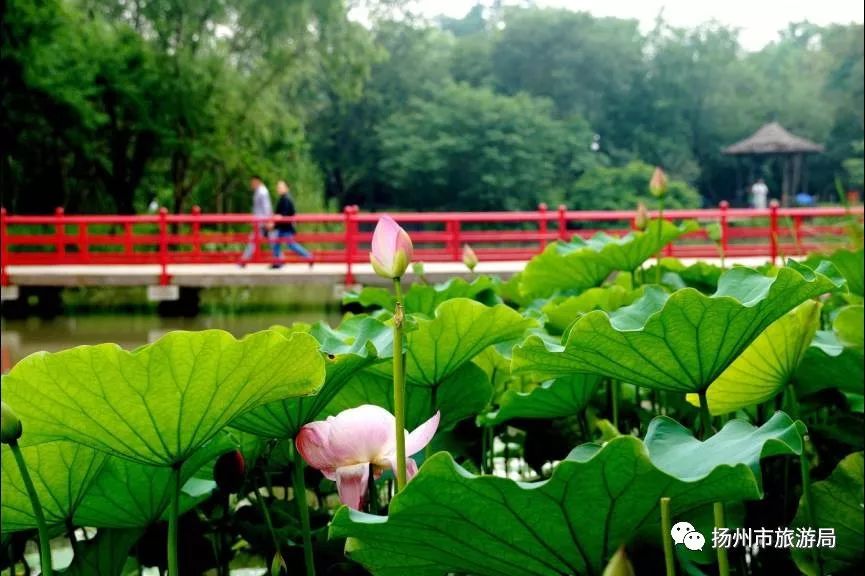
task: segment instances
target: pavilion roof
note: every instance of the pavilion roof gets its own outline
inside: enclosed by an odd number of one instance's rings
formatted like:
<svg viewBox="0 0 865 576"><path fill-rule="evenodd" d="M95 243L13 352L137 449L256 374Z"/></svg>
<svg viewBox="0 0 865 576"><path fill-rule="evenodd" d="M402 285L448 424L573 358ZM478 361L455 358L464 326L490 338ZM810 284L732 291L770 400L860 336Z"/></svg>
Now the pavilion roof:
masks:
<svg viewBox="0 0 865 576"><path fill-rule="evenodd" d="M723 153L729 155L764 155L779 154L818 153L823 151L824 147L809 140L792 134L775 121L764 125L750 136L723 149Z"/></svg>

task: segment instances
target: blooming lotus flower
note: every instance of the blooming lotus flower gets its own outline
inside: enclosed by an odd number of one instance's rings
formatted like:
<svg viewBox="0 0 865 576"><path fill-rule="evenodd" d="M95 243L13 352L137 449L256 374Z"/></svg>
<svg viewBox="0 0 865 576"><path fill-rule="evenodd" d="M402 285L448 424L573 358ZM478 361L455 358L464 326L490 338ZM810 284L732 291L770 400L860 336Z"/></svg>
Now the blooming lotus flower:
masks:
<svg viewBox="0 0 865 576"><path fill-rule="evenodd" d="M389 215L383 215L377 223L372 239L370 257L371 264L378 275L388 279L400 278L405 272L412 258L413 252L413 246L409 235Z"/></svg>
<svg viewBox="0 0 865 576"><path fill-rule="evenodd" d="M373 405L363 405L358 407L345 410L322 421L313 422L303 426L296 440L296 446L306 462L323 473L325 477L336 482L340 499L344 504L354 509L360 509L368 486L370 465L376 478L386 469L396 471L396 452L395 417L383 408ZM409 480L417 473L417 464L410 456L422 450L431 440L439 424L440 416L439 412L410 433L406 432L406 472Z"/></svg>
<svg viewBox="0 0 865 576"><path fill-rule="evenodd" d="M466 267L472 272L479 262L478 257L470 246L467 244L463 246L462 260Z"/></svg>
<svg viewBox="0 0 865 576"><path fill-rule="evenodd" d="M658 198L665 197L667 190L667 178L665 173L660 167L656 167L650 180L649 187L650 192L654 197Z"/></svg>

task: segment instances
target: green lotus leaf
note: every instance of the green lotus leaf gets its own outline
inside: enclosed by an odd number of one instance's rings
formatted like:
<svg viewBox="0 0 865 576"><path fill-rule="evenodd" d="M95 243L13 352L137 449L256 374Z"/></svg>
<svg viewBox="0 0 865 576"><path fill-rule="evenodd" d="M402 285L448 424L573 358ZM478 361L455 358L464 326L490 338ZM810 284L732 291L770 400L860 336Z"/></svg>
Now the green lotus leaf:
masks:
<svg viewBox="0 0 865 576"><path fill-rule="evenodd" d="M583 290L598 285L614 271L633 271L670 242L684 234L697 230L698 226L695 222L687 221L678 226L664 220L659 230L657 221L652 221L645 231L633 231L622 237L614 237L601 232L587 240L575 236L570 243L552 243L539 255L531 258L521 276L520 290L525 294L536 297L547 297L560 290Z"/></svg>
<svg viewBox="0 0 865 576"><path fill-rule="evenodd" d="M861 296L865 295L865 251L861 248L854 251L844 249L840 249L828 255L816 254L811 256L805 260L806 265L816 266L821 259L829 259L836 267L842 276L847 280L847 284L850 294Z"/></svg>
<svg viewBox="0 0 865 576"><path fill-rule="evenodd" d="M542 306L541 311L547 316L547 328L556 333L562 333L580 315L595 310L613 311L621 307L632 303L642 295L642 290L629 290L616 285L603 288L591 288L576 296L559 297L552 299Z"/></svg>
<svg viewBox="0 0 865 576"><path fill-rule="evenodd" d="M115 576L122 573L123 568L127 561L130 549L139 539L145 530L138 528L130 529L100 529L92 540L78 543L82 552L80 556L76 555L67 569L61 573L65 576Z"/></svg>
<svg viewBox="0 0 865 576"><path fill-rule="evenodd" d="M344 321L337 330L322 323L313 326L309 333L321 343L321 350L329 355L325 362L326 377L324 385L315 396L291 398L263 405L242 415L230 423L233 427L266 437L281 438L294 438L302 426L316 419L325 407L358 372L385 357L392 356L392 328L373 318L366 316L355 316Z"/></svg>
<svg viewBox="0 0 865 576"><path fill-rule="evenodd" d="M815 271L791 261L773 277L764 276L752 269L741 267L727 271L720 279L718 289L711 297L687 287L670 295L655 287L647 287L645 295L631 305L609 313L594 311L579 318L563 336L564 345L550 345L534 335L514 350L512 369L514 373L529 371L552 377L576 373L593 373L656 389L684 392L703 392L747 347L764 330L776 320L806 300L842 287L843 279L828 276L834 269L830 263L824 263Z"/></svg>
<svg viewBox="0 0 865 576"><path fill-rule="evenodd" d="M687 266L675 258L662 258L660 263L662 272L662 284L673 286L677 289L687 287L695 288L704 293L713 293L717 288L718 282L723 270L718 266L700 261ZM655 279L657 272L656 265L641 271L645 279Z"/></svg>
<svg viewBox="0 0 865 576"><path fill-rule="evenodd" d="M358 291L349 291L343 295L342 304L358 304L365 308L370 308L375 307L393 311L395 304L395 299L392 291L382 287L364 286Z"/></svg>
<svg viewBox="0 0 865 576"><path fill-rule="evenodd" d="M865 393L865 371L862 366L865 361L862 350L845 346L833 331L818 331L806 352L795 374L796 391L799 396L806 396L827 388L837 388L846 393L859 394Z"/></svg>
<svg viewBox="0 0 865 576"><path fill-rule="evenodd" d="M439 305L447 300L455 298L466 298L479 301L492 306L502 302L496 293L496 280L487 276L480 276L469 282L461 278L453 278L443 283L429 284L414 282L404 294L404 305L407 312L421 314L427 316L432 316ZM392 292L384 288L372 287L364 287L358 292L349 292L343 298L343 304L357 303L365 307L376 306L393 312L395 305L395 298Z"/></svg>
<svg viewBox="0 0 865 576"><path fill-rule="evenodd" d="M441 411L439 430L446 430L462 419L480 414L487 406L492 394L492 387L485 372L472 362L462 364L456 371L451 373L435 387L407 384L407 402L406 427L412 429L426 420L437 410ZM368 370L358 373L355 377L331 402L324 413L335 414L343 410L365 404L375 404L393 412L393 393L391 376Z"/></svg>
<svg viewBox="0 0 865 576"><path fill-rule="evenodd" d="M77 509L74 518L75 525L102 528L135 528L146 527L166 517L173 490L173 470L169 467L148 465L117 457L109 457L89 488ZM205 496L209 495L209 489L203 495L200 489L200 479L193 478L203 466L211 466L218 456L237 447L236 439L226 433L220 433L212 440L203 446L181 467L180 480L182 485L180 505L181 513L192 508Z"/></svg>
<svg viewBox="0 0 865 576"><path fill-rule="evenodd" d="M61 441L25 447L21 449L49 527L65 527L66 523L72 520L88 489L101 470L106 458L105 454L83 445ZM0 471L2 490L0 494L1 526L4 533L36 528L37 524L27 492L11 450L3 444Z"/></svg>
<svg viewBox="0 0 865 576"><path fill-rule="evenodd" d="M862 349L865 344L865 336L863 336L863 326L865 326L865 306L861 305L850 305L840 309L833 322L833 329L842 343L848 347Z"/></svg>
<svg viewBox="0 0 865 576"><path fill-rule="evenodd" d="M670 496L674 517L710 502L761 498L762 494L758 460L765 455L801 453L802 426L780 412L758 429L742 421L729 422L716 436L703 443L693 438L688 430L666 417L655 418L644 443L632 436L618 436L602 446L588 444L577 448L556 467L549 481L522 483L495 476L476 476L457 466L448 453L438 453L428 460L414 479L391 502L387 518L340 508L331 525L331 537L347 537L346 553L378 576L406 574L438 576L444 573L468 573L480 576L598 574L617 548L633 539L643 525L658 519L660 496Z"/></svg>
<svg viewBox="0 0 865 576"><path fill-rule="evenodd" d="M415 330L406 335L406 375L408 383L420 386L436 386L486 348L499 343L518 340L524 335L526 330L536 325L534 320L527 319L505 305L488 306L465 298L457 298L446 301L437 308L433 319L418 318ZM386 370L390 375L390 366L381 365Z"/></svg>
<svg viewBox="0 0 865 576"><path fill-rule="evenodd" d="M816 532L819 528L834 528L835 546L819 548L824 570L819 572L810 549L792 548L793 558L800 570L809 576L814 576L818 574L848 574L860 573L865 557L862 544L865 539L865 522L863 492L865 485L863 470L863 452L856 452L845 457L826 480L815 482L810 486L813 506L813 522L807 504L800 499L799 509L792 523L793 527L813 528Z"/></svg>
<svg viewBox="0 0 865 576"><path fill-rule="evenodd" d="M490 425L499 424L515 418L551 419L574 415L587 406L602 378L592 374L573 374L544 382L527 393L511 390L506 391L499 400L498 410L485 414L482 418L484 423Z"/></svg>
<svg viewBox="0 0 865 576"><path fill-rule="evenodd" d="M810 345L819 325L820 317L820 304L813 300L805 302L777 320L755 339L709 387L706 392L710 412L714 415L730 413L745 407L758 404L775 396L790 380ZM688 402L699 407L699 397L695 394L688 394Z"/></svg>
<svg viewBox="0 0 865 576"><path fill-rule="evenodd" d="M3 380L3 399L14 409L26 427L22 441L34 443L68 439L145 464L168 466L183 462L237 416L266 403L316 392L324 380L325 371L317 340L309 335L296 333L287 338L274 331L262 331L238 340L224 331L212 330L197 332L172 332L152 344L128 352L113 344L83 346L56 353L36 353L19 362Z"/></svg>

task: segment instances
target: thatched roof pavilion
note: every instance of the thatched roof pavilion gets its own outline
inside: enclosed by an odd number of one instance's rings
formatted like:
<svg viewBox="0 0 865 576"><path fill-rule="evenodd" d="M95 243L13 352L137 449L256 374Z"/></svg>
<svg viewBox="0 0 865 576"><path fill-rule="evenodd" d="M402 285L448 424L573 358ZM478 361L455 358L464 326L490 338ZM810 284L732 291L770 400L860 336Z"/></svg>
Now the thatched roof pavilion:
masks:
<svg viewBox="0 0 865 576"><path fill-rule="evenodd" d="M744 157L776 157L781 161L782 175L782 205L787 205L790 197L797 193L800 183L807 182L807 172L803 179L804 159L806 155L824 152L824 147L805 138L792 134L775 121L762 126L752 135L723 149L722 154ZM753 182L753 161L749 180Z"/></svg>

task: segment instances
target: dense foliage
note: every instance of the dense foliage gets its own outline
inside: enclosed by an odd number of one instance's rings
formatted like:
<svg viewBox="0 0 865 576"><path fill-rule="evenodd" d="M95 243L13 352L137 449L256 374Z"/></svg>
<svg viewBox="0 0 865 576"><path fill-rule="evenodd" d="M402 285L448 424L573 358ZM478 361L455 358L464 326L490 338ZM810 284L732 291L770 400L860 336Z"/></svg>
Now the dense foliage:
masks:
<svg viewBox="0 0 865 576"><path fill-rule="evenodd" d="M685 31L660 22L649 34L640 33L636 22L553 9L475 7L463 18L426 23L410 16L400 1L366 5L340 0L284 2L245 0L49 0L45 2L10 0L3 3L0 128L3 205L17 213L42 212L61 205L69 211L142 211L154 198L172 210L241 211L247 209L246 181L251 172L260 172L269 183L279 178L293 181L301 210L356 203L366 208L532 208L538 201L587 208L631 207L643 185L624 190L640 164L661 165L681 184L683 204L713 203L725 198L743 201L734 160L719 154L722 147L750 134L763 123L775 119L792 131L826 145L826 153L810 160L809 191L833 200L836 175L861 188L863 128L863 26L794 24L760 52L743 52L734 30L711 24ZM780 175L776 164L755 167L777 194ZM371 7L368 27L349 17L353 8ZM752 174L746 162L741 173L746 180Z"/></svg>
<svg viewBox="0 0 865 576"><path fill-rule="evenodd" d="M2 379L2 565L21 563L25 543L35 535L69 537L75 556L64 574L102 576L136 573L140 566L170 566L173 551L180 554L176 575L248 565L321 573L531 575L600 574L608 562L631 562L647 573L662 573L665 562L689 573L715 573L712 528L835 529L835 546L732 546L720 574L855 574L865 561L863 507L863 248L818 255L777 267L723 269L704 263L686 267L670 258L640 270L667 242L693 230L695 224L652 221L644 231L554 243L509 281L482 276L430 285L418 280L405 293L369 286L345 298L366 311L347 314L336 327L322 323L273 327L238 340L222 331L175 332L131 352L108 344L30 355ZM371 250L385 278L403 275L412 251L410 239L393 221L383 218L378 228L390 230ZM394 494L394 418L404 418L409 456L421 464L404 489ZM666 549L670 522L689 522L705 536L707 547ZM45 520L38 516L21 469L29 469ZM397 402L396 381L404 382L407 395ZM91 538L81 542L77 528L87 528Z"/></svg>

